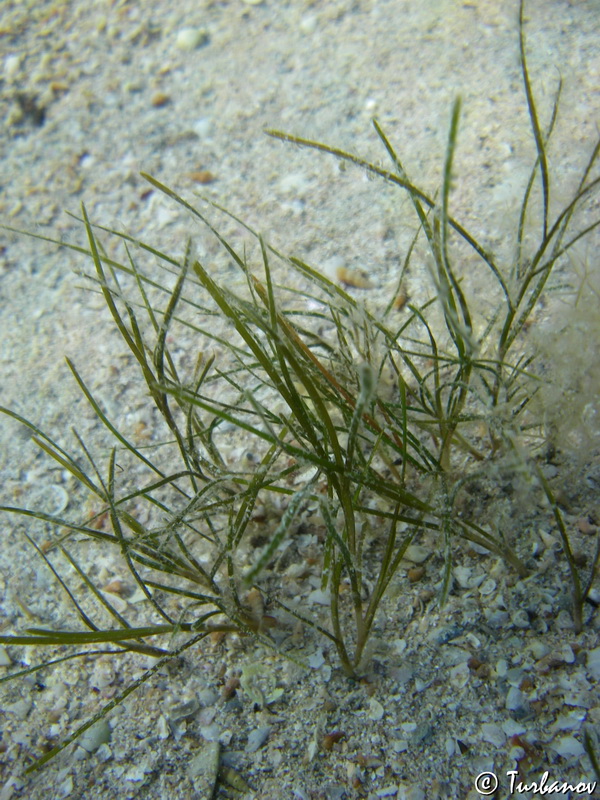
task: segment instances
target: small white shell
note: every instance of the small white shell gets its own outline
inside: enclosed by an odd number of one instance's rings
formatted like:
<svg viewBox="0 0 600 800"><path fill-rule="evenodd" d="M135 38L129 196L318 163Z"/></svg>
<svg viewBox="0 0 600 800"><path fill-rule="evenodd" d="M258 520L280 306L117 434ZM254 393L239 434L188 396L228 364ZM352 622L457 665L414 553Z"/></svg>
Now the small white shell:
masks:
<svg viewBox="0 0 600 800"><path fill-rule="evenodd" d="M67 492L61 485L55 484L37 487L27 495L32 508L41 510L50 515L59 515L67 508L69 501L69 496Z"/></svg>

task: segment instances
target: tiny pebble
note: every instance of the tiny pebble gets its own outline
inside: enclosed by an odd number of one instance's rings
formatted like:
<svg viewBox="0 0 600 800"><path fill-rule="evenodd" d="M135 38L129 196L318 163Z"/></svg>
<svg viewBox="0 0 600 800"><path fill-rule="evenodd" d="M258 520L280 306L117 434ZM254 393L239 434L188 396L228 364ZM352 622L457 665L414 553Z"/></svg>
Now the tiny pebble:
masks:
<svg viewBox="0 0 600 800"><path fill-rule="evenodd" d="M404 665L404 666L391 670L390 674L397 683L401 686L405 685L413 678L414 674L414 668L408 665Z"/></svg>
<svg viewBox="0 0 600 800"><path fill-rule="evenodd" d="M157 92L159 93L154 94L151 100L152 107L160 108L167 105L172 101L169 95L162 92Z"/></svg>
<svg viewBox="0 0 600 800"><path fill-rule="evenodd" d="M545 531L540 530L539 535L544 545L547 549L551 549L555 546L557 541L555 537Z"/></svg>
<svg viewBox="0 0 600 800"><path fill-rule="evenodd" d="M176 44L179 49L185 51L191 51L207 43L209 38L208 32L204 29L200 28L183 28L177 33Z"/></svg>
<svg viewBox="0 0 600 800"><path fill-rule="evenodd" d="M164 715L161 714L158 720L157 729L157 735L160 740L166 740L169 736L169 730L167 721Z"/></svg>
<svg viewBox="0 0 600 800"><path fill-rule="evenodd" d="M318 22L316 15L306 15L300 19L299 28L303 34L308 35L312 34L316 30Z"/></svg>

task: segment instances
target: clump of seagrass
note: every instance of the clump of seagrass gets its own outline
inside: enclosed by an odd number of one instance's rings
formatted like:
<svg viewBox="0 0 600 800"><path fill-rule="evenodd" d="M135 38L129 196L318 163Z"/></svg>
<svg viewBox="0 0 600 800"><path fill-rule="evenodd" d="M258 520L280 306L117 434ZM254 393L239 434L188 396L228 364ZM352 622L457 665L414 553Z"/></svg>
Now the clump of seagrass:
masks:
<svg viewBox="0 0 600 800"><path fill-rule="evenodd" d="M519 37L523 80L537 156L524 192L512 263L502 266L450 212L451 179L458 136L460 100L453 107L438 200L411 181L391 141L375 120L375 130L391 161L389 170L334 147L274 131L270 136L337 157L408 193L419 227L403 265L408 270L417 240L423 239L431 255L433 298L420 305L407 304L402 323L396 322L391 305L376 315L310 265L274 251L258 233L219 206L254 238L260 255L257 268L219 233L203 212L151 176L145 179L212 231L244 279L245 289L235 292L187 250L179 260L121 232L102 230L122 242L125 258L109 257L84 207L81 218L88 240L84 251L95 265L93 279L138 367L145 389L165 424L165 443L148 451L126 437L108 417L76 367L68 362L75 379L114 444L103 467L78 435L78 456L11 410L2 410L34 432L33 440L95 498L97 509L89 518L69 519L6 505L3 509L65 530L48 552L26 537L66 590L85 630L28 629L24 634L0 636L6 645L111 646L110 653L139 652L158 657L158 664L101 710L104 714L172 658L214 632L238 632L277 649L268 631L273 617L263 606L268 595L274 613L286 612L312 626L333 643L346 674L358 674L379 606L409 546L426 532L444 559L440 596L442 602L450 587L455 542L467 540L501 556L522 576L527 572L505 532L461 516L455 508L462 487L495 460L529 465L553 508L571 572L574 620L579 630L598 557L585 582L579 572L553 491L527 451L533 424L530 401L540 381L532 372L533 356L522 336L558 262L600 222L580 226L577 215L599 186L592 173L600 148L599 141L568 204L552 218L547 145L557 118L560 85L546 127L540 123L527 68L521 4ZM329 622L313 621L282 593L276 565L295 525L305 518L318 531L321 589L329 598ZM101 592L73 555L81 538L115 550L146 599L147 623L132 622ZM494 314L484 320L451 253L455 241L471 250L502 298ZM177 329L195 333L200 355L193 372L184 373L168 340L177 340ZM60 575L60 557L67 560L99 606L97 615L81 606ZM227 457L227 440L241 433L252 444L253 464L231 464ZM296 271L304 288L282 292L272 273L277 259ZM270 503L280 511L256 547L255 520ZM165 281L150 277L137 262L150 253L165 271ZM538 226L527 223L534 195L542 197ZM44 763L94 722L94 718L36 763ZM127 475L145 470L145 485L128 485ZM436 302L442 307L441 325L434 324L430 312ZM376 531L377 560L368 557ZM100 516L109 520L108 531L95 524ZM146 641L163 635L162 646Z"/></svg>

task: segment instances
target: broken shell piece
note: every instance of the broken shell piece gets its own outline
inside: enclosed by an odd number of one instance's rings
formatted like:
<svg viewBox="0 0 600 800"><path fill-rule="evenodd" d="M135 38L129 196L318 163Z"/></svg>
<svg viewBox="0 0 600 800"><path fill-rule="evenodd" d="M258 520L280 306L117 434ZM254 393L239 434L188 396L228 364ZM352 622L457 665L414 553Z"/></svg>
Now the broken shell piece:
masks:
<svg viewBox="0 0 600 800"><path fill-rule="evenodd" d="M481 585L485 579L485 575L482 573L478 574L474 574L474 571L470 567L458 566L453 569L453 574L460 588L467 589L474 589Z"/></svg>
<svg viewBox="0 0 600 800"><path fill-rule="evenodd" d="M84 750L89 753L95 752L101 745L110 741L111 735L111 730L109 724L105 719L101 719L87 730L86 730L78 741L78 745Z"/></svg>
<svg viewBox="0 0 600 800"><path fill-rule="evenodd" d="M480 585L479 590L480 595L485 596L492 594L495 590L497 585L494 579L488 578Z"/></svg>
<svg viewBox="0 0 600 800"><path fill-rule="evenodd" d="M404 552L404 559L417 564L423 563L430 555L430 550L419 545L409 545Z"/></svg>
<svg viewBox="0 0 600 800"><path fill-rule="evenodd" d="M187 731L187 720L194 716L200 708L200 704L196 697L192 697L189 701L175 705L170 709L167 719L168 724L175 741L179 741Z"/></svg>
<svg viewBox="0 0 600 800"><path fill-rule="evenodd" d="M330 752L335 744L345 738L346 738L346 732L339 730L337 730L323 736L322 743L323 749Z"/></svg>
<svg viewBox="0 0 600 800"><path fill-rule="evenodd" d="M218 776L220 749L219 741L212 741L205 744L200 750L190 763L187 771L198 797L203 798L209 798L213 796Z"/></svg>
<svg viewBox="0 0 600 800"><path fill-rule="evenodd" d="M47 513L51 515L57 515L65 511L69 503L69 496L67 492L61 485L55 484L50 485L37 488L29 494L29 499L32 508L34 505L42 508Z"/></svg>
<svg viewBox="0 0 600 800"><path fill-rule="evenodd" d="M338 266L335 272L337 280L346 286L354 288L365 289L373 288L373 284L369 279L368 274L363 270L348 268L344 266Z"/></svg>
<svg viewBox="0 0 600 800"><path fill-rule="evenodd" d="M560 756L566 759L581 757L585 752L582 744L572 736L565 736L555 740L549 745L551 749L555 750Z"/></svg>
<svg viewBox="0 0 600 800"><path fill-rule="evenodd" d="M505 733L497 724L491 723L483 723L481 730L481 737L483 741L493 745L496 747L502 747L505 743L507 738Z"/></svg>
<svg viewBox="0 0 600 800"><path fill-rule="evenodd" d="M248 753L255 753L265 744L270 734L273 729L272 726L267 725L256 728L250 732L245 750Z"/></svg>
<svg viewBox="0 0 600 800"><path fill-rule="evenodd" d="M449 676L450 684L456 689L462 689L467 685L470 675L470 671L467 662L462 662L450 670Z"/></svg>
<svg viewBox="0 0 600 800"><path fill-rule="evenodd" d="M369 703L368 718L373 721L378 721L382 719L384 714L384 709L380 702L374 698L370 698Z"/></svg>
<svg viewBox="0 0 600 800"><path fill-rule="evenodd" d="M460 588L466 589L470 588L470 584L472 571L469 567L458 566L453 569L453 574Z"/></svg>
<svg viewBox="0 0 600 800"><path fill-rule="evenodd" d="M586 670L589 676L600 682L600 646L587 652L586 666Z"/></svg>

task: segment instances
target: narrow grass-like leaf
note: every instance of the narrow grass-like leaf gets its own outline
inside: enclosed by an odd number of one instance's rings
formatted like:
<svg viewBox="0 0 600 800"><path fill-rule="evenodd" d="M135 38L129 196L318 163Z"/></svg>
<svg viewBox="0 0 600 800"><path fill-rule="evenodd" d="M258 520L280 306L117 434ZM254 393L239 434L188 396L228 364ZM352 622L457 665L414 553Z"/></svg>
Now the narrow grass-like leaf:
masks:
<svg viewBox="0 0 600 800"><path fill-rule="evenodd" d="M301 489L296 492L291 499L287 508L278 526L272 535L269 542L253 566L246 574L243 581L248 585L253 583L258 575L268 564L287 533L302 504L308 497L312 491L315 480L314 478Z"/></svg>

